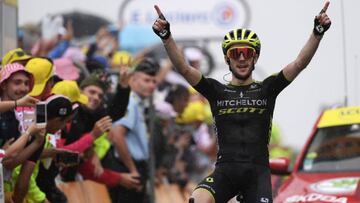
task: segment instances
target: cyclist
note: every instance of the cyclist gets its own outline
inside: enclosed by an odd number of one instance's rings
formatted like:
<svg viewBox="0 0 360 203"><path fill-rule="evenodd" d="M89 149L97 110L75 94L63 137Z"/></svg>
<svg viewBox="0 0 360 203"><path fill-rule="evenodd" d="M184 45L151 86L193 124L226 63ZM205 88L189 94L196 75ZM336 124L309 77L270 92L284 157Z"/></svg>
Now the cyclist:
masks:
<svg viewBox="0 0 360 203"><path fill-rule="evenodd" d="M249 203L260 202L272 203L272 197L270 177L268 145L269 141L269 135L276 97L309 64L317 49L325 31L329 29L331 22L326 12L330 2L326 2L320 13L315 17L313 32L295 60L286 66L278 73L271 76L260 82L254 82L252 74L260 53L261 43L256 33L248 29L235 29L226 34L222 42L222 48L225 60L232 74L232 78L229 84L225 85L213 79L204 77L199 71L186 63L170 32L170 25L160 10L158 6L155 6L158 16L152 27L154 31L162 40L165 48L171 61L178 71L192 86L209 100L216 127L218 140L218 153L215 171L200 182L193 192L189 202L204 203L224 203L241 192L245 202Z"/></svg>

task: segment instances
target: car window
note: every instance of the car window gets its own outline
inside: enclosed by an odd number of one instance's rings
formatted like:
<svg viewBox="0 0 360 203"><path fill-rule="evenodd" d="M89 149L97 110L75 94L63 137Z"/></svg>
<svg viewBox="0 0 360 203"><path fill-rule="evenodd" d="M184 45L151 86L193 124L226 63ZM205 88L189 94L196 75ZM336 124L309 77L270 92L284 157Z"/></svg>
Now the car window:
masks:
<svg viewBox="0 0 360 203"><path fill-rule="evenodd" d="M332 127L320 128L318 129L314 138L311 143L301 164L299 171L308 172L315 172L358 171L360 170L360 124L351 124L353 125L336 126Z"/></svg>

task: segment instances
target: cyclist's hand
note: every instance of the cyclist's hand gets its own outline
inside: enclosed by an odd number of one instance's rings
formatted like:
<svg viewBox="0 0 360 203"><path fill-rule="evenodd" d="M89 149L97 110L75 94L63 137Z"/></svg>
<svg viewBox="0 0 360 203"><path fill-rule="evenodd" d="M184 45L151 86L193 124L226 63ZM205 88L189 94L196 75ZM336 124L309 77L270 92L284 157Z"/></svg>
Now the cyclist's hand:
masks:
<svg viewBox="0 0 360 203"><path fill-rule="evenodd" d="M170 29L170 25L168 21L167 21L157 5L154 6L154 7L156 10L159 17L156 19L152 27L154 32L162 39L165 40L169 38L171 34Z"/></svg>
<svg viewBox="0 0 360 203"><path fill-rule="evenodd" d="M326 12L329 6L330 2L328 1L327 1L324 6L323 8L317 16L315 16L314 22L314 26L313 33L316 35L320 36L324 34L330 27L331 25L331 21Z"/></svg>

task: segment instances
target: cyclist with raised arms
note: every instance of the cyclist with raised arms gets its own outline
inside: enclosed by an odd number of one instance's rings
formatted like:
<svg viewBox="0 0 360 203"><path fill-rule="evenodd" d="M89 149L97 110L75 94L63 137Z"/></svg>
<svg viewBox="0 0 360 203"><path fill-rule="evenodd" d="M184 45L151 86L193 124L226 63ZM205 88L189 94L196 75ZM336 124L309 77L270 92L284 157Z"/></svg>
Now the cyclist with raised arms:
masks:
<svg viewBox="0 0 360 203"><path fill-rule="evenodd" d="M202 203L225 203L240 192L246 203L264 202L268 203L272 202L268 146L272 118L277 95L296 78L299 73L308 65L314 55L325 32L329 29L331 22L326 12L330 2L326 2L322 10L314 19L314 28L308 40L294 61L287 65L278 73L274 74L259 82L253 80L252 73L260 53L261 43L255 32L244 28L232 30L223 37L222 46L225 61L229 66L232 76L230 83L225 85L213 79L204 77L200 71L188 65L171 35L169 22L165 18L158 6L154 6L159 16L153 24L153 31L161 38L170 59L180 74L199 92L209 100L215 121L218 141L218 153L215 171L200 182L193 192L189 202Z"/></svg>

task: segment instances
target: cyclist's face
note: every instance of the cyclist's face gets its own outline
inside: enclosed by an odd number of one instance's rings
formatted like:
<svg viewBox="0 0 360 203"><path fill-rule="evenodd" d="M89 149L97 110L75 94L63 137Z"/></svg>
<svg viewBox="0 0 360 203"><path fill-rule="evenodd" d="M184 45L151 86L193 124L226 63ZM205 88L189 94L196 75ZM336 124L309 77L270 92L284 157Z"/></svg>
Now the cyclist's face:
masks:
<svg viewBox="0 0 360 203"><path fill-rule="evenodd" d="M236 78L246 80L251 74L258 57L254 49L250 47L247 45L236 45L234 46L229 48L229 49L226 56L225 55L225 59L230 66L231 69Z"/></svg>

